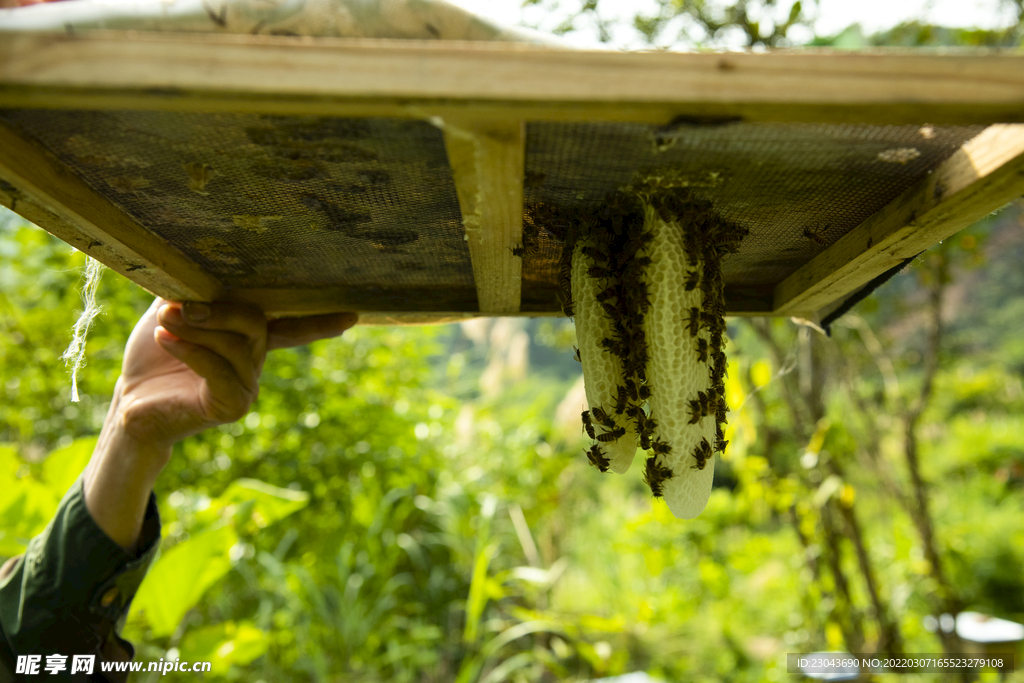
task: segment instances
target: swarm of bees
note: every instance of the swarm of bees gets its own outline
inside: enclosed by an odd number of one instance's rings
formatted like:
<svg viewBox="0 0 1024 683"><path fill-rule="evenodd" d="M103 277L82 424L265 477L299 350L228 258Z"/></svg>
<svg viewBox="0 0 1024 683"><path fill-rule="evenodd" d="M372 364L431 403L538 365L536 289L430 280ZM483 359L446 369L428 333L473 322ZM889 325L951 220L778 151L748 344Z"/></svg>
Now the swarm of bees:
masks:
<svg viewBox="0 0 1024 683"><path fill-rule="evenodd" d="M587 451L588 460L601 471L625 472L630 467L638 446L648 452L644 478L655 497L664 497L675 516L691 519L702 511L710 494L714 455L725 450L724 427L728 410L723 393L726 373L724 284L721 273L722 258L736 251L747 230L718 219L709 205L684 188L664 188L650 182L608 195L602 207L568 221L560 266L560 298L565 315L575 318L579 347L575 352L583 367L589 409L582 413L583 430L594 441Z"/></svg>

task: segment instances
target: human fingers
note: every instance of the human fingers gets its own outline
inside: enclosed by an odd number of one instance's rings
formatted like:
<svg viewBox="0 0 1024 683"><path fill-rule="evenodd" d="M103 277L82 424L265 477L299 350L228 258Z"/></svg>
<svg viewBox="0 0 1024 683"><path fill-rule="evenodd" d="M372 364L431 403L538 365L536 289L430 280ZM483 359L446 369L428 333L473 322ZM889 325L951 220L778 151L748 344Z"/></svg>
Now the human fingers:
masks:
<svg viewBox="0 0 1024 683"><path fill-rule="evenodd" d="M156 342L170 354L180 360L205 381L208 391L200 393L197 399L202 418L220 423L234 422L244 416L258 396L258 383L252 384L241 381L235 369L226 358L204 346L181 339L177 337L164 328L158 327L155 333Z"/></svg>
<svg viewBox="0 0 1024 683"><path fill-rule="evenodd" d="M122 374L129 379L146 376L157 370L162 363L170 360L154 339L154 330L159 325L158 314L159 308L169 302L157 297L148 309L140 318L134 327L125 345L122 367Z"/></svg>
<svg viewBox="0 0 1024 683"><path fill-rule="evenodd" d="M345 312L294 318L283 318L271 320L267 323L269 349L286 348L308 344L323 339L338 336L358 322L358 313Z"/></svg>
<svg viewBox="0 0 1024 683"><path fill-rule="evenodd" d="M237 377L250 391L255 391L265 356L265 335L258 340L240 333L215 329L202 329L186 322L183 317L180 306L176 304L169 304L159 309L158 320L162 327L157 329L157 341L161 329L168 331L174 338L206 348L222 358L230 365Z"/></svg>
<svg viewBox="0 0 1024 683"><path fill-rule="evenodd" d="M261 310L255 306L222 302L208 303L189 301L178 306L182 318L189 326L197 329L216 330L236 333L247 338L253 361L261 366L266 350L267 329L266 318Z"/></svg>

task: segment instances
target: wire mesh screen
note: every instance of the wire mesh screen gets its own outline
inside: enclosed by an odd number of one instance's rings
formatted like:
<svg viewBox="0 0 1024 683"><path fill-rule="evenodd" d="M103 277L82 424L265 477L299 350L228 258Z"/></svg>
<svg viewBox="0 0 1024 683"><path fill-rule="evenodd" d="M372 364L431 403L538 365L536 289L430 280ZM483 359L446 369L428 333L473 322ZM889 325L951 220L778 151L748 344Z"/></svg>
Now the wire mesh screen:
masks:
<svg viewBox="0 0 1024 683"><path fill-rule="evenodd" d="M728 256L723 265L727 285L769 289L905 191L985 127L891 126L811 124L737 123L715 126L683 124L661 128L647 125L591 123L585 124L538 123L528 126L525 193L528 214L541 205L592 207L607 194L643 179L660 178L663 185L690 187L712 203L721 216L750 230L738 253ZM527 260L532 283L553 286L557 281L557 248L551 239L541 239L541 252Z"/></svg>
<svg viewBox="0 0 1024 683"><path fill-rule="evenodd" d="M463 239L462 219L442 137L437 128L420 121L145 112L7 111L1 116L18 129L32 136L72 168L92 188L228 286L250 288L312 288L325 286L386 287L393 289L464 289L474 293L469 251Z"/></svg>
<svg viewBox="0 0 1024 683"><path fill-rule="evenodd" d="M366 310L477 311L472 265L464 234L456 191L440 131L425 121L123 111L117 112L5 110L0 118L68 164L90 187L229 287L303 290L330 286L351 288ZM750 235L724 265L727 288L770 293L771 288L931 171L983 127L735 123L717 126L683 122L669 127L614 123L532 123L527 126L524 229L537 245L523 256L523 311L557 311L558 261L562 245L559 227L541 224L542 205L591 209L608 193L654 177L666 186L689 186L711 201L722 217L750 229Z"/></svg>

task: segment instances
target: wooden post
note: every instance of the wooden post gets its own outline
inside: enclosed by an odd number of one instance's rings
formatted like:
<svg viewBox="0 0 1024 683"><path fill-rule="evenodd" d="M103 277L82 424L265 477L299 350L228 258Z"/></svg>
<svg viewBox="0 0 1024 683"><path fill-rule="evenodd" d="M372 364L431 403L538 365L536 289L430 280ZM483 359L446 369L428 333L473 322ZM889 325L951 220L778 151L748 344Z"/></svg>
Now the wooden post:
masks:
<svg viewBox="0 0 1024 683"><path fill-rule="evenodd" d="M525 147L525 124L519 121L483 124L462 124L437 121L444 132L449 159L455 182L471 257L480 313L494 315L514 314L520 311L522 279L522 257L513 253L513 249L522 248L524 151Z"/></svg>

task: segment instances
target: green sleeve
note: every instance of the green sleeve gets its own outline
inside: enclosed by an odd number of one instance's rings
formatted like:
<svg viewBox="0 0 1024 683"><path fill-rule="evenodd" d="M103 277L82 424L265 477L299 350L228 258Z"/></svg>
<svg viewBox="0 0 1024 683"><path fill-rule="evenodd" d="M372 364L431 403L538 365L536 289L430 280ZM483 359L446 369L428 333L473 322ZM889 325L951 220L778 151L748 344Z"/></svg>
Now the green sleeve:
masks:
<svg viewBox="0 0 1024 683"><path fill-rule="evenodd" d="M0 683L4 680L5 664L11 672L18 655L60 655L89 654L95 654L97 671L101 660L130 659L134 654L132 646L117 635L117 625L123 618L159 546L160 522L154 495L150 495L137 552L131 555L107 536L94 521L85 506L83 482L81 477L66 494L47 528L29 543L24 555L12 559L0 571ZM66 671L59 675L44 674L47 681L77 681ZM97 676L81 680L105 680Z"/></svg>

